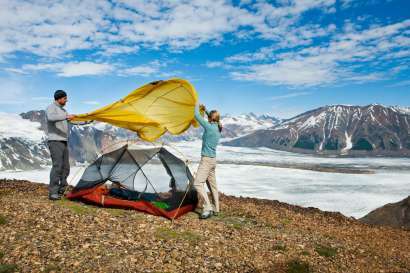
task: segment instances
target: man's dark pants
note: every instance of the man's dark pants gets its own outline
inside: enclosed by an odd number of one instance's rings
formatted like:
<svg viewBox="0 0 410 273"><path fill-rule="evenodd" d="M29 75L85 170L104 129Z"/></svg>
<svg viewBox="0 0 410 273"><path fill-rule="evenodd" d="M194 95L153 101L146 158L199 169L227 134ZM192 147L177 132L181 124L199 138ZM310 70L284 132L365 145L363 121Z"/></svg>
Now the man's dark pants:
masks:
<svg viewBox="0 0 410 273"><path fill-rule="evenodd" d="M63 194L65 189L67 185L67 178L70 172L69 157L68 146L66 141L48 141L48 144L51 156L52 162L52 168L50 173L49 196L59 194Z"/></svg>

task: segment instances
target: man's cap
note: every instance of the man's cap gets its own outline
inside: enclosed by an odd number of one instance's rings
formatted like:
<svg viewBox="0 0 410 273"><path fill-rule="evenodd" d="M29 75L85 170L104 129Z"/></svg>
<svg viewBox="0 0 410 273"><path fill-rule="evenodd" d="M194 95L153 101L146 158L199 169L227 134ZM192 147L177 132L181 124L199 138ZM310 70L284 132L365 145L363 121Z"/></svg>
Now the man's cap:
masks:
<svg viewBox="0 0 410 273"><path fill-rule="evenodd" d="M54 95L54 99L57 100L58 100L64 97L67 97L67 93L63 90L59 90L55 91Z"/></svg>

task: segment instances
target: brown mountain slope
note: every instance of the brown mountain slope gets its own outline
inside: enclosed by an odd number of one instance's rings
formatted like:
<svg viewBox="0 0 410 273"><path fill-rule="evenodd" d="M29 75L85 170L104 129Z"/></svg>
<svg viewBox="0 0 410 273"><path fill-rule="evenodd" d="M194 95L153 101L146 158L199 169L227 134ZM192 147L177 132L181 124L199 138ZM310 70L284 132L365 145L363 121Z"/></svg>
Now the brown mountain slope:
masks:
<svg viewBox="0 0 410 273"><path fill-rule="evenodd" d="M372 211L368 214L359 220L365 223L375 225L380 225L396 227L402 227L410 229L410 195L408 197L398 202L385 205Z"/></svg>

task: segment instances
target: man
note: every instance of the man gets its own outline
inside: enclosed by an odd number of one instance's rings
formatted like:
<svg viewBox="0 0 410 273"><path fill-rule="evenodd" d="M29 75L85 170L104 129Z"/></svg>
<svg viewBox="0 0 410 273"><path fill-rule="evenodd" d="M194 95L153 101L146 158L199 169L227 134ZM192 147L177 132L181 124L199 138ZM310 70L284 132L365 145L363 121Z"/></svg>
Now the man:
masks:
<svg viewBox="0 0 410 273"><path fill-rule="evenodd" d="M68 145L68 121L73 119L76 116L67 114L66 110L63 108L67 102L67 95L65 91L61 90L57 90L54 95L55 102L50 105L46 109L48 144L52 161L52 168L50 173L49 194L49 200L59 200L64 193L67 186L67 178L70 171Z"/></svg>

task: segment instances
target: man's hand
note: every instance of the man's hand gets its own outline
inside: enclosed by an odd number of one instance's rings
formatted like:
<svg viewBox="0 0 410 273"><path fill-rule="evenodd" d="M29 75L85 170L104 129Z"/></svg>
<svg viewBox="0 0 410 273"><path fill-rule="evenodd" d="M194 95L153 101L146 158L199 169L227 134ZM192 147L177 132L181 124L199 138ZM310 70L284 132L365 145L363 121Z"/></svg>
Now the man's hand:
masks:
<svg viewBox="0 0 410 273"><path fill-rule="evenodd" d="M70 121L74 119L76 116L77 115L73 115L69 114L68 116L67 114L67 119Z"/></svg>

